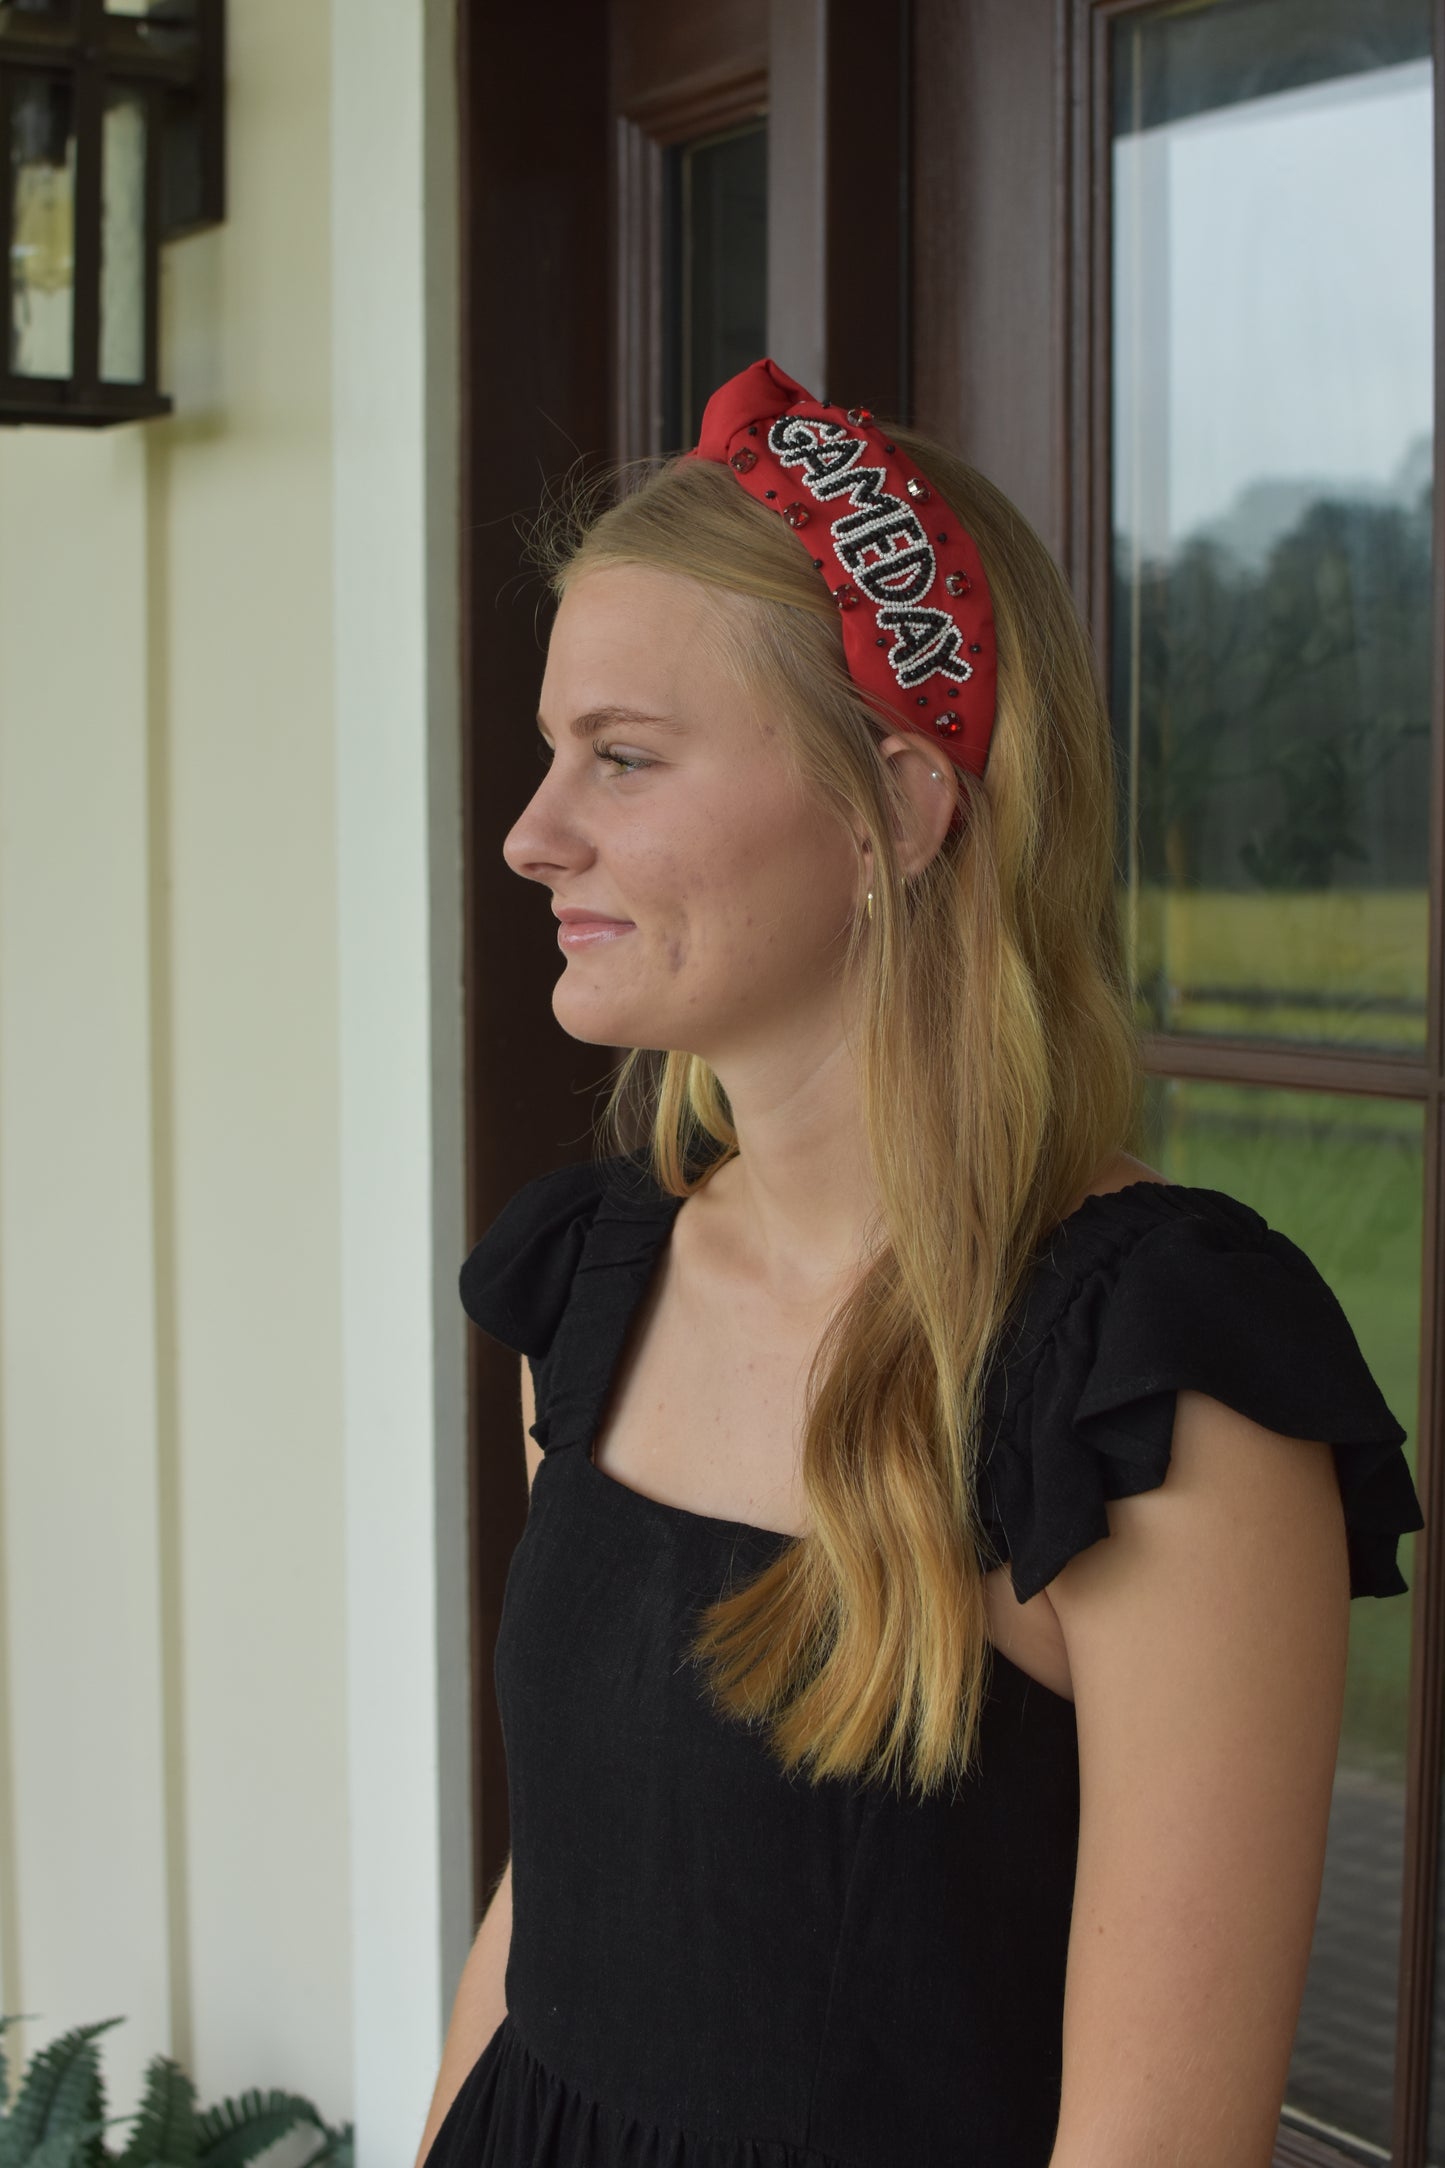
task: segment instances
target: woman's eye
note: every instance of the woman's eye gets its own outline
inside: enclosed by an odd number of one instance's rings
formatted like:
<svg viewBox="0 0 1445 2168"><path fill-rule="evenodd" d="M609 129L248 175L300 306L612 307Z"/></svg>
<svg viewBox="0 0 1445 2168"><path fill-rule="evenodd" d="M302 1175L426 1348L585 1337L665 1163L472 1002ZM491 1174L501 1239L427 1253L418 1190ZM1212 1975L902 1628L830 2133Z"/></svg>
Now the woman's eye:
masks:
<svg viewBox="0 0 1445 2168"><path fill-rule="evenodd" d="M639 757L617 753L602 745L595 745L594 750L600 759L614 763L621 772L630 773L649 767L653 763Z"/></svg>
<svg viewBox="0 0 1445 2168"><path fill-rule="evenodd" d="M594 744L593 750L597 758L613 764L616 771L623 773L630 773L652 766L652 762L637 756L630 756L616 752L599 744ZM550 769L555 759L555 749L547 740L539 738L537 742L537 756L544 769Z"/></svg>

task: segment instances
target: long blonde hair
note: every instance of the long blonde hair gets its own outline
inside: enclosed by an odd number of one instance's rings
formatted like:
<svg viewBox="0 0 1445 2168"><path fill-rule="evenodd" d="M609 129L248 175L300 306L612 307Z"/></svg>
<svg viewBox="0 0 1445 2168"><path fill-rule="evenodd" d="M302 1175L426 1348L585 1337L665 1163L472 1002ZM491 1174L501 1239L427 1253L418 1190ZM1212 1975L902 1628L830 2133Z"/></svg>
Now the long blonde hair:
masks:
<svg viewBox="0 0 1445 2168"><path fill-rule="evenodd" d="M916 430L886 423L974 537L992 590L998 653L998 713L984 780L963 774L965 823L919 875L901 880L892 835L902 789L876 748L887 728L847 674L836 607L796 536L714 462L682 459L621 469L564 490L529 529L527 553L559 600L569 583L603 566L645 565L697 582L719 601L707 615L715 658L779 720L796 771L867 833L874 855L874 914L852 925L847 961L862 974L857 1055L864 1126L881 1203L883 1246L825 1329L808 1377L802 1468L811 1528L756 1576L707 1608L692 1648L719 1709L764 1728L789 1773L912 1784L920 1796L961 1781L974 1765L989 1662L977 1490L982 1398L1002 1326L1042 1241L1136 1127L1143 1081L1116 909L1114 747L1089 641L1063 577L1027 521L985 476ZM626 1107L641 1108L653 1176L666 1193L685 1199L739 1150L724 1087L699 1056L630 1050L617 1071L604 1124L622 1148Z"/></svg>

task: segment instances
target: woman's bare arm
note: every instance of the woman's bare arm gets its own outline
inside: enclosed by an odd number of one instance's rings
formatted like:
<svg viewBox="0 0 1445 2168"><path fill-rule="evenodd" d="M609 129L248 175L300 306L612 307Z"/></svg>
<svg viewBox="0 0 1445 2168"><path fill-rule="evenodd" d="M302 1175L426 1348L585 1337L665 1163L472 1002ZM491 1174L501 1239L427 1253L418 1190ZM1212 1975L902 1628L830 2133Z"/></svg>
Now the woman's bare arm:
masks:
<svg viewBox="0 0 1445 2168"><path fill-rule="evenodd" d="M417 2157L416 2168L422 2168L453 2100L506 2013L503 1985L511 1934L511 1866L510 1858L477 1932L462 1973L455 1998L438 2077Z"/></svg>
<svg viewBox="0 0 1445 2168"><path fill-rule="evenodd" d="M1349 1625L1348 1563L1343 1512L1329 1445L1269 1431L1202 1392L1179 1392L1168 1478L1158 1489L1108 1503L1109 1537L1076 1556L1048 1588L1066 1643L1078 1723L1081 1793L1080 1845L1065 1994L1061 2112L1050 2168L1269 2168L1298 2020L1320 1891L1342 1711Z"/></svg>
<svg viewBox="0 0 1445 2168"><path fill-rule="evenodd" d="M458 2091L506 2014L504 1979L510 1948L512 1917L511 1857L479 1925L459 1982L444 2047L440 2069L416 2161L416 2168L424 2168L428 2153ZM529 1433L535 1417L534 1387L526 1357L521 1358L521 1405L529 1490L542 1454Z"/></svg>

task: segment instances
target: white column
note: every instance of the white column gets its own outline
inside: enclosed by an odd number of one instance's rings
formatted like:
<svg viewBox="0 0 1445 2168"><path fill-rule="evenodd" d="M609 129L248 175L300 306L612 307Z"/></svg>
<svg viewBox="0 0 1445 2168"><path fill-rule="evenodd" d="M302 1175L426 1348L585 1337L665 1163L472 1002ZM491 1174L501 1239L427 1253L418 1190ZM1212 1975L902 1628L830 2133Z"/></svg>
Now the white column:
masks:
<svg viewBox="0 0 1445 2168"><path fill-rule="evenodd" d="M464 1242L458 632L457 233L456 83L452 0L333 0L332 196L335 602L341 1018L341 1151L355 2097L359 2168L391 2168L413 2157L436 2074L447 2012L473 1928L470 1852L468 1637L463 1324L455 1286Z"/></svg>

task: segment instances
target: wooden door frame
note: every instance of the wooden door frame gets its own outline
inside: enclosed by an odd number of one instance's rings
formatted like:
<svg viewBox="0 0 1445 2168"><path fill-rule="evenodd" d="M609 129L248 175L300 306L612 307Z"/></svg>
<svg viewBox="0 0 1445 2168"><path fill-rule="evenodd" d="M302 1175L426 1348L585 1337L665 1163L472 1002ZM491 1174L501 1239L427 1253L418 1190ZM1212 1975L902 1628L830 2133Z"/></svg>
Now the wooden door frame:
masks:
<svg viewBox="0 0 1445 2168"><path fill-rule="evenodd" d="M591 1157L593 1124L616 1052L569 1042L550 1015L557 956L550 918L501 862L500 842L537 781L532 720L544 657L546 611L536 583L520 577L517 519L536 510L544 483L651 449L656 426L660 240L657 201L662 145L745 109L773 81L770 105L769 351L805 382L906 417L907 198L900 146L905 125L907 5L884 21L861 0L735 0L767 28L743 62L709 36L717 11L672 10L669 45L628 46L630 0L562 0L549 10L478 6L459 10L458 77L461 187L463 964L468 1236L472 1241L524 1181L568 1159ZM468 1335L474 1890L480 1916L505 1866L509 1843L504 1749L492 1674L506 1569L527 1514L516 1358L473 1331ZM879 189L878 159L901 170L898 187ZM860 292L857 261L869 263L872 289Z"/></svg>
<svg viewBox="0 0 1445 2168"><path fill-rule="evenodd" d="M499 841L536 779L529 719L544 654L535 592L519 585L515 516L569 467L657 450L661 147L750 111L769 87L768 351L820 395L857 400L954 441L1015 499L1069 572L1106 664L1108 365L1107 34L1138 0L909 0L890 13L850 0L766 0L767 64L686 47L706 30L708 10L681 11L672 77L608 40L608 7L567 0L551 10L461 9L459 79L463 196L463 755L468 1229L474 1237L527 1177L590 1150L591 1117L611 1056L565 1040L549 1014L555 954L545 917L500 862ZM1433 1533L1445 1509L1445 905L1438 852L1430 880L1431 1025L1424 1062L1151 1037L1144 1053L1151 1074L1390 1095L1420 1103L1426 1123L1419 1490L1428 1526L1416 1539L1406 1849L1394 2146L1397 2168L1419 2168L1425 2152L1445 1688L1445 1577ZM475 1886L482 1909L509 1846L504 1761L491 1669L505 1571L526 1513L514 1358L469 1334ZM1445 597L1437 580L1431 819L1445 834ZM1445 0L1434 0L1438 169L1445 175ZM1278 2161L1324 2168L1333 2156L1314 2140L1282 2133ZM1445 216L1437 216L1437 346L1445 300ZM1445 564L1445 506L1436 490L1436 565ZM1437 445L1445 441L1445 387L1437 395ZM614 119L595 91L611 83ZM1020 231L1048 239L1021 252ZM879 186L892 160L899 186Z"/></svg>

